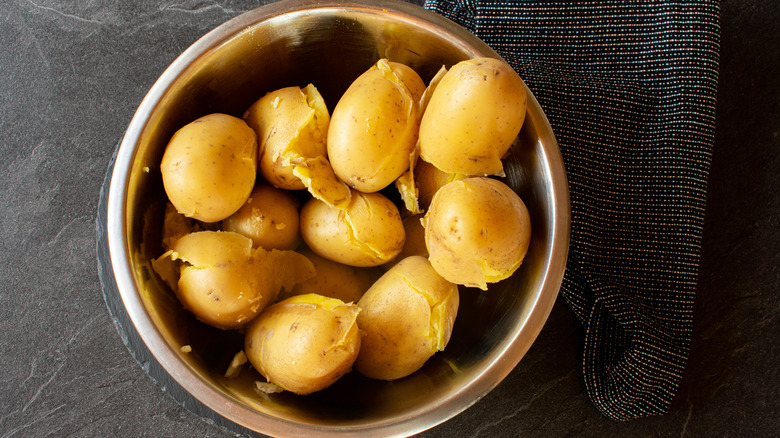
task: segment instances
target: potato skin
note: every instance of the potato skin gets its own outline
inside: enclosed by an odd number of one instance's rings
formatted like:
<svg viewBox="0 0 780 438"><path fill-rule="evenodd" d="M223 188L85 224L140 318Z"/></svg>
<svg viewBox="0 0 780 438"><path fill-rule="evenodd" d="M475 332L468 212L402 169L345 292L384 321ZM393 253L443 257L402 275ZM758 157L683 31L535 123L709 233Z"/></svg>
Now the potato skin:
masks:
<svg viewBox="0 0 780 438"><path fill-rule="evenodd" d="M525 86L515 71L503 61L492 58L474 58L457 63L445 74L433 92L421 122L419 138L421 158L445 172L472 175L496 175L504 171L501 160L519 133L525 119L527 98Z"/></svg>
<svg viewBox="0 0 780 438"><path fill-rule="evenodd" d="M330 162L337 176L353 188L368 193L379 191L390 184L409 168L410 157L418 138L420 115L419 102L425 89L424 83L417 73L407 66L382 59L353 82L334 108L328 133L327 149Z"/></svg>
<svg viewBox="0 0 780 438"><path fill-rule="evenodd" d="M317 254L328 259L351 266L362 267L378 266L391 260L402 250L405 240L405 230L397 207L387 197L380 193L363 193L354 190L349 206L345 209L332 207L317 199L313 198L305 203L300 214L301 234L305 243Z"/></svg>
<svg viewBox="0 0 780 438"><path fill-rule="evenodd" d="M472 177L447 184L437 191L423 220L426 244L432 265L443 277L454 283L487 290L487 283L497 282L510 276L521 264L529 246L531 234L531 225L529 213L523 201L509 186L495 179L484 177Z"/></svg>
<svg viewBox="0 0 780 438"><path fill-rule="evenodd" d="M315 268L316 276L298 284L289 292L285 291L280 295L279 300L296 295L302 295L314 293L328 297L338 299L346 303L357 302L379 276L378 268L361 268L350 266L327 259L318 255L306 247L297 252L309 259Z"/></svg>
<svg viewBox="0 0 780 438"><path fill-rule="evenodd" d="M173 135L166 148L161 163L161 170L164 188L169 199L179 212L186 216L205 222L218 222L234 213L247 199L255 183L257 144L255 133L242 119L225 114L215 113L200 118L184 126Z"/></svg>
<svg viewBox="0 0 780 438"><path fill-rule="evenodd" d="M299 219L299 202L290 192L279 189L267 184L258 184L242 207L231 216L222 221L222 230L237 232L252 239L253 247L261 247L267 249L293 250L300 244Z"/></svg>
<svg viewBox="0 0 780 438"><path fill-rule="evenodd" d="M361 331L362 345L354 365L356 370L367 377L383 380L393 380L403 378L418 370L433 354L444 349L449 341L459 305L459 294L457 286L442 278L433 268L428 260L421 256L410 256L399 262L379 279L374 284L357 303L361 310L357 320Z"/></svg>
<svg viewBox="0 0 780 438"><path fill-rule="evenodd" d="M245 342L245 353L255 369L263 375L268 381L294 393L303 395L324 389L351 370L361 344L356 318L359 311L357 306L314 294L309 294L289 298L269 307L247 327Z"/></svg>

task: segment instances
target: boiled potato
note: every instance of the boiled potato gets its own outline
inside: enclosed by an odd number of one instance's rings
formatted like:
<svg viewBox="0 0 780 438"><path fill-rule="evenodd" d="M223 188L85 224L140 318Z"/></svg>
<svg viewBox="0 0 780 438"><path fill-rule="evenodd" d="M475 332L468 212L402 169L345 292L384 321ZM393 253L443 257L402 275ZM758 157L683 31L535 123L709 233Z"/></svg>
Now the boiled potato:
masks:
<svg viewBox="0 0 780 438"><path fill-rule="evenodd" d="M248 237L252 240L254 247L262 247L267 250L273 249L292 250L296 248L300 242L299 221L299 203L297 199L291 192L282 190L267 184L258 184L252 192L244 205L234 214L222 221L223 231L233 231Z"/></svg>
<svg viewBox="0 0 780 438"><path fill-rule="evenodd" d="M221 329L233 329L241 327L255 317L277 297L282 288L291 289L298 283L314 276L314 269L310 261L303 256L292 251L267 251L262 248L253 249L251 239L234 232L201 231L189 234L177 240L172 250L160 257L180 262L179 278L175 292L184 307L203 322Z"/></svg>
<svg viewBox="0 0 780 438"><path fill-rule="evenodd" d="M316 276L298 284L290 291L285 291L279 296L280 300L296 295L303 295L313 293L340 300L346 303L357 302L379 276L376 268L361 268L345 265L320 256L307 248L297 251L308 258L312 263L316 272Z"/></svg>
<svg viewBox="0 0 780 438"><path fill-rule="evenodd" d="M410 167L410 157L418 138L420 115L419 103L425 89L422 79L408 66L382 59L354 81L340 99L333 111L327 142L328 158L337 176L353 188L366 193L377 192L392 183Z"/></svg>
<svg viewBox="0 0 780 438"><path fill-rule="evenodd" d="M401 252L391 261L381 266L383 270L388 270L396 263L412 255L418 255L428 257L427 248L425 242L425 230L422 224L423 214L415 214L404 218L403 223L406 237L404 246Z"/></svg>
<svg viewBox="0 0 780 438"><path fill-rule="evenodd" d="M444 349L450 339L459 304L459 294L457 286L442 278L433 268L428 260L421 256L411 256L399 262L379 279L363 296L357 304L361 310L357 317L357 322L361 332L362 344L354 367L362 374L373 379L394 380L407 376L418 370L433 354Z"/></svg>
<svg viewBox="0 0 780 438"><path fill-rule="evenodd" d="M472 177L450 183L437 191L423 220L426 244L430 261L438 273L451 282L487 290L487 283L495 283L508 277L518 269L524 258L530 243L531 227L529 212L520 197L508 186L500 181L485 177Z"/></svg>
<svg viewBox="0 0 780 438"><path fill-rule="evenodd" d="M354 304L346 304L339 300L315 294L309 294L291 297L271 306L246 328L245 352L252 366L271 383L296 394L307 394L327 388L351 369L360 348L361 341L356 320L359 310Z"/></svg>
<svg viewBox="0 0 780 438"><path fill-rule="evenodd" d="M524 121L526 112L526 92L523 82L514 70L503 61L492 58L474 58L457 63L445 74L433 92L421 122L419 135L421 158L445 172L472 175L494 175L503 173L502 159L518 135Z"/></svg>
<svg viewBox="0 0 780 438"><path fill-rule="evenodd" d="M317 199L313 198L305 203L300 214L301 234L305 243L316 253L325 258L347 265L361 267L378 266L391 260L402 250L405 240L405 231L398 209L389 198L380 193L363 193L355 191L347 208L343 209L332 207Z"/></svg>
<svg viewBox="0 0 780 438"><path fill-rule="evenodd" d="M448 173L441 170L429 163L423 160L418 160L415 167L414 176L415 183L418 190L418 201L420 208L425 210L429 208L432 199L435 193L442 187L448 183L466 178L468 175Z"/></svg>
<svg viewBox="0 0 780 438"><path fill-rule="evenodd" d="M206 222L218 222L234 213L245 202L254 186L256 175L257 143L255 133L243 120L229 115L216 113L202 117L184 126L175 133L168 144L162 157L161 168L164 188L169 200L182 215Z"/></svg>
<svg viewBox="0 0 780 438"><path fill-rule="evenodd" d="M260 144L260 152L259 165L261 174L268 182L277 187L289 190L301 190L306 188L301 180L293 174L294 166L289 160L292 158L325 156L327 152L325 144L330 116L324 101L316 88L310 84L302 89L296 86L282 88L268 93L251 105L244 115L244 119L256 131Z"/></svg>

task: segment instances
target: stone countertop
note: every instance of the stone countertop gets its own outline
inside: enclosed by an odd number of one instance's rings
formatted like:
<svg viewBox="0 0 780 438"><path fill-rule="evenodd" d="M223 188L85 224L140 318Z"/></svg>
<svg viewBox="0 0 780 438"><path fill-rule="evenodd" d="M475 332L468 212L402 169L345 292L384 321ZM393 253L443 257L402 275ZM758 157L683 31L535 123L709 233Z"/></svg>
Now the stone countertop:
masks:
<svg viewBox="0 0 780 438"><path fill-rule="evenodd" d="M0 437L194 437L228 437L233 435L206 422L179 405L148 377L123 344L104 303L97 269L95 224L98 194L115 147L145 93L168 64L201 35L233 16L257 6L259 2L196 0L123 2L100 0L76 3L47 0L9 0L0 4L0 155L2 161L0 283ZM587 398L581 375L581 329L564 302L559 300L538 339L521 363L498 387L464 413L420 435L435 436L774 436L780 428L780 317L779 282L780 192L776 170L780 169L780 82L776 73L780 67L780 3L773 0L724 0L721 5L722 23L720 83L715 150L711 170L691 354L681 387L669 415L616 423L601 416Z"/></svg>

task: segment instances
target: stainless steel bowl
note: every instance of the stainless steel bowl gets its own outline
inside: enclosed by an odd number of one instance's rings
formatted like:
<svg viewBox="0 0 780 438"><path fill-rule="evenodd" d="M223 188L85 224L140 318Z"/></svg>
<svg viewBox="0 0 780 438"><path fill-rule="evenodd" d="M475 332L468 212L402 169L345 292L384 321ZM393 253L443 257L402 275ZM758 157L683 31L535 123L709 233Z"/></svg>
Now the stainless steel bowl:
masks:
<svg viewBox="0 0 780 438"><path fill-rule="evenodd" d="M176 129L206 113L223 112L240 116L255 99L274 89L290 85L315 84L332 107L351 81L382 56L412 66L427 82L439 68L470 57L499 55L471 33L438 15L411 4L395 1L350 2L285 0L250 11L218 27L189 47L159 78L137 110L118 149L108 193L106 224L110 261L119 295L135 330L161 366L186 391L213 412L245 428L273 436L328 435L410 435L439 424L471 406L504 379L531 346L545 322L557 296L565 268L569 233L569 204L567 182L560 153L548 121L531 93L520 145L513 148L506 164L507 181L525 201L532 214L533 234L530 250L521 268L510 278L483 291L462 289L460 310L450 344L414 375L395 382L372 381L352 372L324 391L304 397L285 393L259 397L251 388L255 376L246 372L236 380L222 377L230 359L241 347L240 335L205 327L185 312L150 267L150 259L160 254L161 213L165 200L158 166L166 143ZM191 353L181 352L182 345L192 345Z"/></svg>

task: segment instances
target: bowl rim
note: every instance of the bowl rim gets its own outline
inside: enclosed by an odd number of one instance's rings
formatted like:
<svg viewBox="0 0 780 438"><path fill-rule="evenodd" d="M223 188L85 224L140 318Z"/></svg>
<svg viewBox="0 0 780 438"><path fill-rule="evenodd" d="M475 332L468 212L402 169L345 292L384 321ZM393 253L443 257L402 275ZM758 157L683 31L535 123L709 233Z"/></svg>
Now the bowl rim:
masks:
<svg viewBox="0 0 780 438"><path fill-rule="evenodd" d="M165 371L183 388L211 410L230 421L254 431L275 436L292 436L315 432L321 435L409 435L421 432L448 420L471 406L492 390L511 372L533 343L552 310L562 283L568 254L570 214L568 186L562 157L548 120L532 93L528 90L528 104L539 109L538 113L529 112L527 117L538 127L547 127L550 144L543 167L556 176L550 189L554 202L550 209L552 242L550 251L543 265L545 269L542 288L525 323L502 341L499 361L492 362L473 378L440 401L414 413L388 419L380 423L333 426L296 423L260 412L236 402L197 376L169 344L154 323L138 293L141 287L136 281L131 264L131 253L127 231L128 224L124 206L127 200L130 171L136 152L136 142L141 136L153 110L193 60L232 38L250 26L283 15L315 10L356 10L373 13L392 13L413 21L425 21L441 32L465 41L479 52L501 58L489 46L462 27L440 15L416 5L398 0L358 1L303 0L280 0L243 13L219 25L197 40L170 64L152 86L138 107L118 148L111 176L107 201L106 230L111 267L122 302L129 317L146 346ZM521 334L527 342L515 342Z"/></svg>

